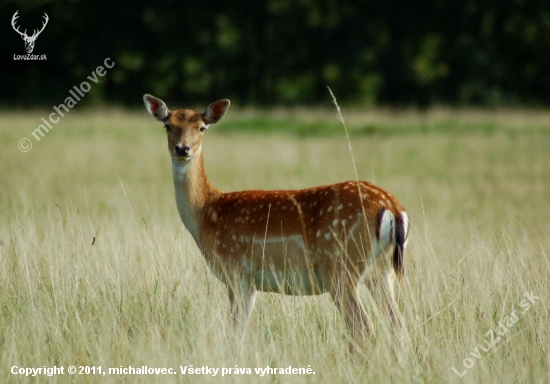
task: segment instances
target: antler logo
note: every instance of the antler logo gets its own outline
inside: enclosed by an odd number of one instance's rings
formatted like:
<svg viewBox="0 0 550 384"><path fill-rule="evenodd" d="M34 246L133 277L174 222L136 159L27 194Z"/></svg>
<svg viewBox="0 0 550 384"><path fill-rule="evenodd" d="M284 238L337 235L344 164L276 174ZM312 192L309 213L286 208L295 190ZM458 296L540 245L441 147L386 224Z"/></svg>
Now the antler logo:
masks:
<svg viewBox="0 0 550 384"><path fill-rule="evenodd" d="M25 47L26 51L30 54L34 50L35 42L37 38L44 29L47 24L49 19L46 13L44 15L45 20L40 30L34 30L33 36L29 36L24 32L20 32L16 26L16 20L19 16L17 10L11 19L11 24L15 31L20 34L23 39L25 43Z"/></svg>

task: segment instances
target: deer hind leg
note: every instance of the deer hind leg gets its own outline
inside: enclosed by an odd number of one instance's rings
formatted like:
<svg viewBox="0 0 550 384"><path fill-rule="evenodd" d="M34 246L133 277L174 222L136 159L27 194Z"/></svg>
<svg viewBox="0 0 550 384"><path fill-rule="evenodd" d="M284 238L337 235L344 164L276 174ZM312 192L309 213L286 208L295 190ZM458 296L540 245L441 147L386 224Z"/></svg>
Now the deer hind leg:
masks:
<svg viewBox="0 0 550 384"><path fill-rule="evenodd" d="M369 277L365 282L366 285L383 316L385 318L389 317L391 322L391 331L394 333L399 332L403 326L403 319L395 300L394 291L394 286L396 275L393 267L389 266L387 268L373 272L373 276Z"/></svg>
<svg viewBox="0 0 550 384"><path fill-rule="evenodd" d="M336 306L343 317L350 332L352 342L350 345L350 351L354 351L354 344L360 348L364 348L368 338L372 333L374 328L371 321L360 300L358 291L359 277L355 277L351 276L347 273L342 272L337 279L331 279L332 284L330 284L329 289L332 298Z"/></svg>
<svg viewBox="0 0 550 384"><path fill-rule="evenodd" d="M398 362L404 362L406 348L407 332L404 326L404 320L398 308L394 295L394 285L396 278L396 273L391 265L386 268L381 270L365 281L367 287L378 309L382 325L382 329L386 330L385 335L389 343L391 343L394 356Z"/></svg>
<svg viewBox="0 0 550 384"><path fill-rule="evenodd" d="M248 325L255 303L257 292L251 281L250 276L244 275L239 278L231 279L232 282L227 284L230 304L230 313L235 329L239 332L241 339L245 338Z"/></svg>

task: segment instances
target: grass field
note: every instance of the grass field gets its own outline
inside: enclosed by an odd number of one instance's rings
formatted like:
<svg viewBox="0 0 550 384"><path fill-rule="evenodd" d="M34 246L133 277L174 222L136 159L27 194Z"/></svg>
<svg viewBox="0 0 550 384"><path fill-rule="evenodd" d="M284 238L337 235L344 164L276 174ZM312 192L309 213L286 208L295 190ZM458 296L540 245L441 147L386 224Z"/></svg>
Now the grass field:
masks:
<svg viewBox="0 0 550 384"><path fill-rule="evenodd" d="M402 357L396 361L384 323L365 297L365 304L378 330L365 356L349 355L345 324L327 295L312 298L259 294L246 342L237 344L231 340L226 289L210 272L180 220L175 205L169 156L162 127L143 111L117 111L71 112L38 142L30 134L50 111L0 113L0 382L195 383L355 383L378 382L437 383L550 383L549 289L550 273L550 113L535 111L357 111L345 111L359 178L373 182L394 193L407 209L413 223L405 261L406 278L398 292L398 303L405 319L407 336ZM208 131L203 148L209 181L222 190L300 188L356 178L343 128L332 110L284 110L262 111L230 109L225 119ZM10 373L13 367L72 366L137 367L172 367L178 375L71 375L26 377ZM251 369L251 374L181 375L179 366ZM255 374L254 368L277 367L310 367L316 375ZM25 154L17 149L18 140L29 137L34 147Z"/></svg>

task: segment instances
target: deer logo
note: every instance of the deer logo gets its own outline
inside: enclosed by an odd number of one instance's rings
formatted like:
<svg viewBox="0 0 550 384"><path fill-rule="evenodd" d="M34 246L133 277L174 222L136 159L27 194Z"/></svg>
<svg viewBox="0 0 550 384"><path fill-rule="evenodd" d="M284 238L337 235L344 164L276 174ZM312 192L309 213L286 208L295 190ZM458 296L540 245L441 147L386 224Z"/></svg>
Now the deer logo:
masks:
<svg viewBox="0 0 550 384"><path fill-rule="evenodd" d="M37 38L44 29L47 24L49 19L46 13L44 15L45 20L40 30L34 30L33 36L29 36L24 32L20 32L16 25L16 20L19 16L17 10L12 18L11 23L12 26L15 31L20 34L23 39L25 43L25 47L26 51L30 54L34 50L35 42Z"/></svg>

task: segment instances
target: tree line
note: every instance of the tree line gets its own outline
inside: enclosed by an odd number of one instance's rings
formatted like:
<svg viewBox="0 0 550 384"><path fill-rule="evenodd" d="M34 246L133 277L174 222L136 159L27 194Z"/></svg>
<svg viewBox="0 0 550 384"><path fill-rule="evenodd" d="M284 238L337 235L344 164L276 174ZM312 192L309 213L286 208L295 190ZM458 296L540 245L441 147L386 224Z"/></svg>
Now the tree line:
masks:
<svg viewBox="0 0 550 384"><path fill-rule="evenodd" d="M72 0L8 0L0 4L2 44L2 75L0 79L0 106L38 106L61 102L73 86L77 85L108 57L116 64L87 94L85 104L113 103L131 106L141 103L142 93L150 93L159 97L194 104L228 97L242 105L276 105L317 104L331 102L326 86L330 86L340 101L359 105L426 106L437 104L494 106L511 105L544 106L550 104L550 2L541 0L386 0L382 1L352 0L245 0L200 2L167 0L122 2ZM48 14L49 22L36 41L33 54L46 56L47 60L15 60L14 56L26 54L24 41L11 25L11 19L18 10L18 29L30 31L41 28L44 13Z"/></svg>

